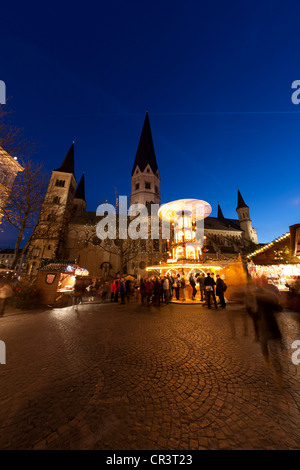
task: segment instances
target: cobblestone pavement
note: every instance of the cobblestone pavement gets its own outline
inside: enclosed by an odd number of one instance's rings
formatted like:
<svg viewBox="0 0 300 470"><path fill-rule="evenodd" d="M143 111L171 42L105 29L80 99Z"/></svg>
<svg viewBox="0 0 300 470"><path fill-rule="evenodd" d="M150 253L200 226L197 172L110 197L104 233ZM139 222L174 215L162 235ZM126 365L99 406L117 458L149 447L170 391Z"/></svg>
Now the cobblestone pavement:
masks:
<svg viewBox="0 0 300 470"><path fill-rule="evenodd" d="M132 304L124 305L106 304L80 305L78 314L71 308L10 314L0 319L0 339L6 342L7 365L0 365L0 449L69 449L150 450L243 449L300 449L300 366L293 365L291 343L300 337L300 314L280 313L279 320L284 334L287 350L281 355L282 369L282 386L277 382L272 370L265 367L259 344L254 341L252 326L248 319L248 334L245 328L247 318L241 305L230 305L227 310L209 310L198 305L192 306L170 305L158 308Z"/></svg>

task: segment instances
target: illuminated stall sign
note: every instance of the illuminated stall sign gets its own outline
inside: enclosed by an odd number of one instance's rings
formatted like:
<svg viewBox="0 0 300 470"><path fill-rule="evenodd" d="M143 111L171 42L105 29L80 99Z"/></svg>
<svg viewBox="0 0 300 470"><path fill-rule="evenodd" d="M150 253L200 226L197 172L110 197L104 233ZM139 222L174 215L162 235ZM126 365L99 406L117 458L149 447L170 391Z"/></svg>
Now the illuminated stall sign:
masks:
<svg viewBox="0 0 300 470"><path fill-rule="evenodd" d="M51 273L47 273L46 276L45 280L46 284L50 284L49 285L53 284L54 281L56 277L56 274Z"/></svg>

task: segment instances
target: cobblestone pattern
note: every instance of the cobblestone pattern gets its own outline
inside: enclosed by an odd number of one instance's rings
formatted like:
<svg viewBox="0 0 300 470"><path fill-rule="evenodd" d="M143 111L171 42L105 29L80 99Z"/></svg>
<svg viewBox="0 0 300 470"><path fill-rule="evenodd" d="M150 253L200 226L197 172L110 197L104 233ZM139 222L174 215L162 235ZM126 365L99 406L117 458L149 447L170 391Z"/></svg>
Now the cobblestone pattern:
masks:
<svg viewBox="0 0 300 470"><path fill-rule="evenodd" d="M11 315L0 319L0 339L6 342L8 364L0 366L0 449L96 449L121 450L272 449L298 449L300 445L300 367L291 363L291 343L300 337L300 317L296 314L280 313L279 320L285 337L286 351L281 355L283 384L279 386L272 371L265 367L259 345L255 342L251 323L240 306L233 305L226 310L210 311L198 305L194 306L169 305L158 308L134 304L122 306L108 303L96 305L80 305L78 315L70 308Z"/></svg>

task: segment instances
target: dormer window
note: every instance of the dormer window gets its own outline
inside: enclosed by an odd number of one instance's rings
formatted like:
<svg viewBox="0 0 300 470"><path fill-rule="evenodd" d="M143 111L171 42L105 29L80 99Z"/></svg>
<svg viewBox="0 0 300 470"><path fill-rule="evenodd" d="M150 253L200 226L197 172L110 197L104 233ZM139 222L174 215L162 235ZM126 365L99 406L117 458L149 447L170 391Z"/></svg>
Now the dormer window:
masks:
<svg viewBox="0 0 300 470"><path fill-rule="evenodd" d="M147 173L150 173L150 171L148 167L147 169Z"/></svg>

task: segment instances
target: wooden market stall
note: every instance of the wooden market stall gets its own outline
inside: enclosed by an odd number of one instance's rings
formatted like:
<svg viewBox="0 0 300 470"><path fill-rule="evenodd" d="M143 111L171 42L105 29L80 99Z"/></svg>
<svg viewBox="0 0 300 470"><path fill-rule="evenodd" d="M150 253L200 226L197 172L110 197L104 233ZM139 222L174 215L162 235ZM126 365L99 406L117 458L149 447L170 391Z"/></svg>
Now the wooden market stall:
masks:
<svg viewBox="0 0 300 470"><path fill-rule="evenodd" d="M53 263L45 266L40 269L37 275L36 286L39 294L40 304L56 307L64 307L72 304L72 300L75 281L78 277L85 281L87 287L91 282L91 278L87 270L76 265L69 265L57 263Z"/></svg>

